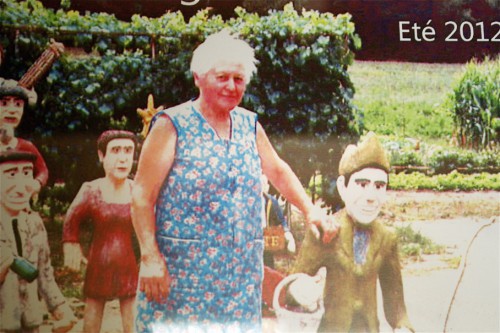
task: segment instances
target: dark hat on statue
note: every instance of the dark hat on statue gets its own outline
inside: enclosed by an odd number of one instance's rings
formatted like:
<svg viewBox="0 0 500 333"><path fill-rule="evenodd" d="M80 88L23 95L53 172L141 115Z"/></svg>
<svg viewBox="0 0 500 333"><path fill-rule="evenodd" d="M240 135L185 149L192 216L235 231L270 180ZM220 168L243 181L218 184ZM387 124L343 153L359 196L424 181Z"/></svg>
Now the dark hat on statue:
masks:
<svg viewBox="0 0 500 333"><path fill-rule="evenodd" d="M390 163L386 153L377 136L373 132L369 132L363 141L358 143L358 145L348 145L341 158L339 165L339 175L349 175L362 169L370 167L379 168L389 173L390 169Z"/></svg>
<svg viewBox="0 0 500 333"><path fill-rule="evenodd" d="M37 158L35 154L29 152L16 150L8 150L6 151L0 152L0 163L12 162L21 161L25 161L34 162Z"/></svg>
<svg viewBox="0 0 500 333"><path fill-rule="evenodd" d="M37 96L36 92L32 89L27 89L21 86L19 86L17 81L9 79L0 78L0 98L4 96L15 96L23 99L30 106L34 106L37 101Z"/></svg>

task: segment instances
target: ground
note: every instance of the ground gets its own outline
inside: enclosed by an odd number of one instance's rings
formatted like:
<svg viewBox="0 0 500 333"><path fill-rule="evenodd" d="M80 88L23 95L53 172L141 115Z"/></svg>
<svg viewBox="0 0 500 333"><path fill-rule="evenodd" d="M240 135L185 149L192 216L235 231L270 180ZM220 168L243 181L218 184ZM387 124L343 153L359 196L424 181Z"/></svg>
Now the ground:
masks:
<svg viewBox="0 0 500 333"><path fill-rule="evenodd" d="M500 216L500 192L487 191L479 192L411 192L389 191L389 198L382 217L387 224L400 225L410 224L411 228L445 247L443 253L435 255L423 255L403 262L403 280L405 292L405 298L409 317L417 332L442 332L447 312L459 274L459 263L467 247L477 230L492 219ZM102 333L121 333L121 325L118 302L109 302L105 311ZM392 332L390 327L385 320L382 307L379 305L379 317L381 324L381 332ZM264 319L264 329L266 333L275 332L276 319ZM82 309L83 303L73 298L72 303L74 308ZM71 332L81 332L82 322L80 321ZM50 322L43 328L42 332L50 332Z"/></svg>

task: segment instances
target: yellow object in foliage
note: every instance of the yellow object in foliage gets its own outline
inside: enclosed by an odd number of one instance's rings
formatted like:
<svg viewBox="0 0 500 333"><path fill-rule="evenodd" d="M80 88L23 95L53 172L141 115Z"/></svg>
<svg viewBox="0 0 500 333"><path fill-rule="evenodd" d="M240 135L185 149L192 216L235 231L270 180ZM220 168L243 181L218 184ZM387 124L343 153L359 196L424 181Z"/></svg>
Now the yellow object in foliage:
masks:
<svg viewBox="0 0 500 333"><path fill-rule="evenodd" d="M143 129L141 133L141 134L145 139L149 131L149 126L153 117L156 113L162 109L162 107L161 106L157 108L154 107L154 102L153 95L149 93L148 97L147 108L143 109L139 108L138 107L137 112L142 119L143 125Z"/></svg>

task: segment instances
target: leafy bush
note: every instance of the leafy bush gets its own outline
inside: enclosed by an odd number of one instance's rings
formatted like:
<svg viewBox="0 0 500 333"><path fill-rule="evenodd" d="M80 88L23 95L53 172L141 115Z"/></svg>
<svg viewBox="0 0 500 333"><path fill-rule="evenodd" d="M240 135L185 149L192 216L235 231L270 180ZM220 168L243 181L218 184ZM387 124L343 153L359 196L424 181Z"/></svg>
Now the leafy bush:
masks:
<svg viewBox="0 0 500 333"><path fill-rule="evenodd" d="M48 186L44 188L42 193L43 205L40 201L35 203L35 210L43 212L44 216L49 216L53 221L56 217L56 215L62 212L66 212L72 199L74 198L68 197L68 192L65 188L65 184L55 184L52 186Z"/></svg>
<svg viewBox="0 0 500 333"><path fill-rule="evenodd" d="M445 174L458 169L458 168L471 169L475 166L474 160L475 154L471 151L466 151L455 149L438 149L429 159L429 164L436 174Z"/></svg>
<svg viewBox="0 0 500 333"><path fill-rule="evenodd" d="M259 13L261 15L265 15L269 10L273 10L277 8L281 8L288 3L293 3L294 7L300 10L308 4L309 0L291 0L293 1L287 0L243 0L242 5L247 11Z"/></svg>
<svg viewBox="0 0 500 333"><path fill-rule="evenodd" d="M396 232L399 238L400 247L399 249L400 253L403 258L413 256L419 257L423 254L438 254L444 252L444 246L436 244L430 239L424 236L419 232L414 231L410 224L403 227L396 227Z"/></svg>
<svg viewBox="0 0 500 333"><path fill-rule="evenodd" d="M391 165L394 166L422 166L423 162L421 157L417 151L401 151L391 156Z"/></svg>
<svg viewBox="0 0 500 333"><path fill-rule="evenodd" d="M450 172L456 170L462 173L471 173L486 172L495 173L500 171L500 155L497 148L493 149L486 149L481 151L450 147L444 147L425 143L418 140L408 138L404 139L399 139L388 136L382 137L382 142L389 155L393 169L396 171L402 171L409 172L418 170L428 174L445 174Z"/></svg>
<svg viewBox="0 0 500 333"><path fill-rule="evenodd" d="M454 118L459 131L461 143L474 148L480 148L491 147L492 142L500 142L500 56L498 56L494 60L487 59L483 62L472 61L467 64L464 74L455 85L453 93L450 97L453 106Z"/></svg>
<svg viewBox="0 0 500 333"><path fill-rule="evenodd" d="M493 173L500 171L500 155L495 151L484 150L486 151L476 152L471 150L457 149L448 149L442 148L434 151L432 155L428 157L428 164L434 174L445 174L457 170L463 173L472 173L480 171L487 171Z"/></svg>
<svg viewBox="0 0 500 333"><path fill-rule="evenodd" d="M329 205L334 203L334 193L332 184L337 176L337 170L331 165L337 165L342 152L348 142L356 140L359 129L354 108L351 102L355 91L347 70L354 57L353 50L361 44L354 32L354 26L348 14L335 16L329 13L320 14L315 11L303 11L301 15L288 4L283 11L273 11L267 16L260 17L256 14L237 9L237 18L228 22L255 47L256 55L260 62L259 73L245 95L244 104L257 112L260 120L277 149L298 175L304 185L318 169L322 175L321 182L322 197Z"/></svg>
<svg viewBox="0 0 500 333"><path fill-rule="evenodd" d="M128 22L119 21L113 15L103 14L81 15L77 12L45 9L40 2L32 0L21 2L10 0L0 0L0 19L2 23L0 39L6 50L5 64L0 73L2 77L19 78L42 52L50 37L62 42L70 49L75 47L87 51L85 55L65 55L53 66L46 78L38 83L36 88L40 97L36 112L25 112L19 134L32 140L44 152L51 174L51 182L57 180L65 184L64 189L72 198L82 182L96 177L100 173L95 152L95 141L99 133L108 128L124 128L137 132L142 128L135 109L145 107L148 94L153 93L157 105L171 106L197 96L197 92L188 68L192 52L207 35L225 28L237 32L254 47L259 61L258 76L250 83L242 105L256 111L260 120L281 156L291 165L305 185L315 170L322 170L324 188L328 189L336 175L331 165L337 165L343 146L349 141L355 141L359 130L351 100L355 91L347 70L360 43L348 14L335 16L329 13L321 14L315 11L304 11L300 14L289 4L281 11L274 11L265 16L251 14L240 8L236 9L236 16L225 22L220 16L210 16L208 10L201 11L186 22L180 12L166 14L158 18L149 18L136 15ZM332 201L331 191L324 190L324 199Z"/></svg>

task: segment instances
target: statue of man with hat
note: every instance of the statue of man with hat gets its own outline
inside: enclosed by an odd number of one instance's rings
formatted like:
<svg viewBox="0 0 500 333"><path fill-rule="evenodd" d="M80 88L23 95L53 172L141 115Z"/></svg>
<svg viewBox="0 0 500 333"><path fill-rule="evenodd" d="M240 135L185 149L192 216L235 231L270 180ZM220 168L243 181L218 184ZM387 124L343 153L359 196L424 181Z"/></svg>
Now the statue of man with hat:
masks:
<svg viewBox="0 0 500 333"><path fill-rule="evenodd" d="M397 235L377 219L386 198L390 163L382 146L374 133L370 133L357 145L349 145L340 160L337 187L345 206L333 216L340 227L336 238L331 242L326 244L316 239L311 231L307 232L293 272L303 272L314 276L321 267L325 267L327 272L323 298L325 310L319 329L324 332L379 332L379 321L377 315L377 280L380 280L386 319L392 328L405 328L414 332L406 311L398 250Z"/></svg>
<svg viewBox="0 0 500 333"><path fill-rule="evenodd" d="M41 188L47 184L49 173L45 162L42 156L36 147L29 141L16 137L14 132L20 123L23 115L25 106L34 107L37 101L37 95L33 88L36 82L44 75L45 75L52 65L64 52L64 45L51 39L46 49L32 65L19 81L0 77L0 152L11 150L23 151L35 154L36 158L34 162L34 178L36 182L35 194L39 192ZM0 65L3 59L4 52L0 45Z"/></svg>
<svg viewBox="0 0 500 333"><path fill-rule="evenodd" d="M43 222L39 214L30 208L30 199L33 194L33 163L36 157L33 153L13 150L0 153L0 304L0 332L20 332L31 333L38 332L43 323L46 307L56 320L52 327L54 332L67 332L74 326L76 319L68 303L56 283L50 257L50 251L47 233Z"/></svg>
<svg viewBox="0 0 500 333"><path fill-rule="evenodd" d="M28 89L18 84L18 81L8 79L0 78L0 152L11 150L24 151L34 154L36 157L34 164L35 193L38 193L41 187L45 186L48 180L49 172L45 162L41 154L34 144L27 140L15 136L15 130L20 124L24 111L25 105L32 107L36 104L37 98L36 92L32 89Z"/></svg>

